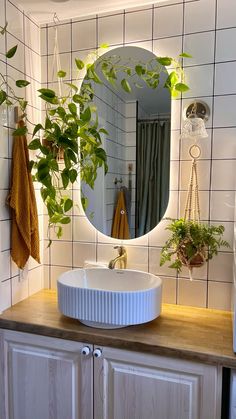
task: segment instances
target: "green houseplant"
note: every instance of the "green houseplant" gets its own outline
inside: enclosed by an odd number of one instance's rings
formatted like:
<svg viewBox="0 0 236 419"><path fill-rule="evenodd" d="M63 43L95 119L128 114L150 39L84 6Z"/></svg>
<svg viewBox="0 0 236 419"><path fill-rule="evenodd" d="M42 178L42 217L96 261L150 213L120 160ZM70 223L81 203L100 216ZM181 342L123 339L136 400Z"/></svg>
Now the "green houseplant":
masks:
<svg viewBox="0 0 236 419"><path fill-rule="evenodd" d="M200 267L207 261L213 258L214 255L217 255L218 251L221 246L229 247L229 243L221 238L224 232L224 228L222 225L216 226L206 224L190 220L180 219L175 219L165 228L171 232L171 236L165 243L161 251L160 266L164 265L166 262L170 263L169 267L177 270L178 274L185 265L190 271L195 267Z"/></svg>
<svg viewBox="0 0 236 419"><path fill-rule="evenodd" d="M96 109L92 103L94 93L93 84L103 84L105 81L116 87L118 82L123 90L129 93L132 89L132 84L139 88L143 82L151 89L157 89L159 85L160 73L165 72L165 80L164 87L169 90L172 97L176 97L189 89L184 80L184 74L181 64L182 57L192 57L185 53L180 54L177 59L169 57L157 57L146 63L138 62L129 62L124 65L116 55L105 59L100 57L98 65L100 72L94 62L99 57L99 51L95 51L92 61L87 64L79 59L75 59L79 79L84 71L86 71L84 81L80 89L76 83L69 83L65 81L66 71L59 70L57 74L63 85L63 94L59 95L52 89L42 88L38 90L39 96L45 104L45 118L43 123L39 123L34 126L29 149L34 151L34 156L30 163L33 179L41 184L41 196L46 206L49 217L49 227L55 228L58 239L62 234L62 226L71 222L69 212L74 204L73 200L65 193L78 178L93 188L99 166L107 172L107 158L106 153L102 146L102 136L108 134L106 130L100 126ZM18 128L12 133L16 136L28 134L27 120L27 101L22 97L16 96L13 89L9 85L6 77L0 73L0 105L5 104L9 106L19 106L26 123L24 127ZM26 80L15 80L16 87L24 88L31 84ZM6 59L11 59L17 51L17 44L6 53ZM82 205L86 207L86 197L82 196ZM3 36L7 29L7 24L0 32ZM62 155L62 160L58 161L58 153ZM172 68L168 73L166 67ZM101 48L108 47L104 44ZM121 79L117 76L121 74Z"/></svg>

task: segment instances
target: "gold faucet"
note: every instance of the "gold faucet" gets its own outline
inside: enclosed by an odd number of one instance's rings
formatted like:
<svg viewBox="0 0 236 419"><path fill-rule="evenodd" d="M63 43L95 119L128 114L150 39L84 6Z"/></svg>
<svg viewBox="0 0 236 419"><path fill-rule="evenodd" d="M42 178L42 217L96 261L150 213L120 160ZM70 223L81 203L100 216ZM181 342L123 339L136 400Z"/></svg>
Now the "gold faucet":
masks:
<svg viewBox="0 0 236 419"><path fill-rule="evenodd" d="M117 262L119 263L120 269L126 269L127 265L127 253L125 247L121 246L116 246L113 248L118 250L118 256L114 259L112 259L109 263L108 268L110 269L114 269Z"/></svg>

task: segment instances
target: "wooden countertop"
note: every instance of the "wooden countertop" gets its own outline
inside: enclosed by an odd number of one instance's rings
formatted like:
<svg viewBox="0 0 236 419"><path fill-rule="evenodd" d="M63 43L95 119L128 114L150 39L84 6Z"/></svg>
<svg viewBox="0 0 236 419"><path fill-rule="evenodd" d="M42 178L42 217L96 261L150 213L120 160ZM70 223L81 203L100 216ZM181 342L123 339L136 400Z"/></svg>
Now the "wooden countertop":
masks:
<svg viewBox="0 0 236 419"><path fill-rule="evenodd" d="M221 311L191 307L164 304L161 316L155 320L146 324L113 330L96 329L85 326L78 321L61 315L57 308L57 299L55 291L43 290L5 311L0 317L0 328L71 340L85 342L102 346L108 346L175 357L185 359L203 361L207 363L216 364L236 368L236 357L232 349L232 321L230 312Z"/></svg>

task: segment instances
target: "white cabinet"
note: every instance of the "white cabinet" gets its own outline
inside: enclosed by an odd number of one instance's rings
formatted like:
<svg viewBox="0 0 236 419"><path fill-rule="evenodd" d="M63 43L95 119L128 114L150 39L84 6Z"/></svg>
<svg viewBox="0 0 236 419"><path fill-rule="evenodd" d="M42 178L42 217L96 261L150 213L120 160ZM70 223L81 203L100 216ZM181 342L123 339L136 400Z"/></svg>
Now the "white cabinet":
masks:
<svg viewBox="0 0 236 419"><path fill-rule="evenodd" d="M221 389L221 370L214 366L199 363L105 347L101 347L99 352L98 347L81 343L11 331L0 331L0 419L185 419L220 419ZM83 347L88 347L87 354L83 355L81 351Z"/></svg>
<svg viewBox="0 0 236 419"><path fill-rule="evenodd" d="M94 361L95 404L94 419L219 419L221 410L221 371L214 366L164 357L130 352L122 350L103 348L102 356Z"/></svg>
<svg viewBox="0 0 236 419"><path fill-rule="evenodd" d="M82 349L85 345L81 343L9 331L1 331L0 337L0 419L93 419L93 379L92 356L80 354Z"/></svg>

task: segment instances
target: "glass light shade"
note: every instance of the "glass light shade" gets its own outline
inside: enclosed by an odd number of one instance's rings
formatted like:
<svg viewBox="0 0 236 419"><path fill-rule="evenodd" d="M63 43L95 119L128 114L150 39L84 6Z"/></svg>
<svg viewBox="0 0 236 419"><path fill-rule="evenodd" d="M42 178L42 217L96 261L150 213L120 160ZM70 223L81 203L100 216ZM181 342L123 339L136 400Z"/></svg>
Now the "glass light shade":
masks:
<svg viewBox="0 0 236 419"><path fill-rule="evenodd" d="M203 138L207 138L208 136L205 126L204 120L202 118L194 117L188 117L184 122L182 130L181 138L185 139L190 138L195 140Z"/></svg>

